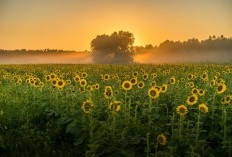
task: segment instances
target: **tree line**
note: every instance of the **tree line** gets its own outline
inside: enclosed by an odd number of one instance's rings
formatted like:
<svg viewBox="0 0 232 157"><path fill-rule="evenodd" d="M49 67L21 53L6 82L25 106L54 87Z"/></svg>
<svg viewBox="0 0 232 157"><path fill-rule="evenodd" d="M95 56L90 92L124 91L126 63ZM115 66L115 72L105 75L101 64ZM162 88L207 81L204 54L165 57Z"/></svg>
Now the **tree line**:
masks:
<svg viewBox="0 0 232 157"><path fill-rule="evenodd" d="M184 51L188 52L195 51L232 51L232 38L227 38L222 35L216 37L215 35L211 35L213 36L209 36L209 38L201 41L195 38L189 39L186 41L177 41L167 40L163 42L158 46L152 46L151 44L144 46L136 46L134 47L134 51L137 53L142 52L147 50L158 51Z"/></svg>

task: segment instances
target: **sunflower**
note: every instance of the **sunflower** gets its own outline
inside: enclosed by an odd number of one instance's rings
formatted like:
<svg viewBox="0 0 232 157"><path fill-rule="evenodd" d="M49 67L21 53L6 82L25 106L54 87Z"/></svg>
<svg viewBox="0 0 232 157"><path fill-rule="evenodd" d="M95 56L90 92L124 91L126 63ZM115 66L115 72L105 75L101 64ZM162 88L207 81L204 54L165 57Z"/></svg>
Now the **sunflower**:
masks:
<svg viewBox="0 0 232 157"><path fill-rule="evenodd" d="M129 81L127 80L122 83L122 88L127 91L131 90L132 88L132 83Z"/></svg>
<svg viewBox="0 0 232 157"><path fill-rule="evenodd" d="M87 83L86 79L80 79L79 83L81 87L84 87L88 84Z"/></svg>
<svg viewBox="0 0 232 157"><path fill-rule="evenodd" d="M51 80L51 76L49 75L45 75L45 80L48 82L52 81Z"/></svg>
<svg viewBox="0 0 232 157"><path fill-rule="evenodd" d="M106 73L103 77L103 80L107 81L108 79L109 81L110 76L107 74Z"/></svg>
<svg viewBox="0 0 232 157"><path fill-rule="evenodd" d="M217 85L224 84L225 84L225 81L221 78L217 80L216 83Z"/></svg>
<svg viewBox="0 0 232 157"><path fill-rule="evenodd" d="M155 78L159 76L155 73L153 73L151 74L152 78Z"/></svg>
<svg viewBox="0 0 232 157"><path fill-rule="evenodd" d="M216 80L211 80L210 85L210 86L214 86L216 84Z"/></svg>
<svg viewBox="0 0 232 157"><path fill-rule="evenodd" d="M133 75L134 76L138 76L138 72L134 72Z"/></svg>
<svg viewBox="0 0 232 157"><path fill-rule="evenodd" d="M223 105L228 104L231 102L231 98L232 98L231 96L226 96L222 98L221 101L221 102Z"/></svg>
<svg viewBox="0 0 232 157"><path fill-rule="evenodd" d="M192 94L198 94L198 89L197 88L193 88L191 91Z"/></svg>
<svg viewBox="0 0 232 157"><path fill-rule="evenodd" d="M132 85L136 85L138 81L137 82L137 77L135 77L130 80L132 84Z"/></svg>
<svg viewBox="0 0 232 157"><path fill-rule="evenodd" d="M205 90L201 89L198 89L197 93L201 96L205 95Z"/></svg>
<svg viewBox="0 0 232 157"><path fill-rule="evenodd" d="M82 72L81 74L81 78L86 78L88 76L86 72Z"/></svg>
<svg viewBox="0 0 232 157"><path fill-rule="evenodd" d="M194 82L190 82L188 83L189 87L194 88L195 84L194 86Z"/></svg>
<svg viewBox="0 0 232 157"><path fill-rule="evenodd" d="M50 76L51 79L53 80L57 78L57 75L53 73L51 73Z"/></svg>
<svg viewBox="0 0 232 157"><path fill-rule="evenodd" d="M92 86L91 85L87 85L87 90L89 91L93 91L94 90Z"/></svg>
<svg viewBox="0 0 232 157"><path fill-rule="evenodd" d="M225 84L221 84L217 86L216 94L217 92L217 94L221 94L226 91L227 88Z"/></svg>
<svg viewBox="0 0 232 157"><path fill-rule="evenodd" d="M164 83L161 87L161 92L164 93L167 91L168 86L165 84Z"/></svg>
<svg viewBox="0 0 232 157"><path fill-rule="evenodd" d="M66 80L66 84L69 85L71 84L71 80Z"/></svg>
<svg viewBox="0 0 232 157"><path fill-rule="evenodd" d="M163 134L159 134L161 135L158 135L157 140L160 145L166 145L167 141L167 137Z"/></svg>
<svg viewBox="0 0 232 157"><path fill-rule="evenodd" d="M170 78L170 82L171 84L175 84L176 80L174 76Z"/></svg>
<svg viewBox="0 0 232 157"><path fill-rule="evenodd" d="M95 84L95 88L98 89L100 88L100 86L97 82L97 84Z"/></svg>
<svg viewBox="0 0 232 157"><path fill-rule="evenodd" d="M75 77L73 78L75 82L79 82L80 80L81 79L79 75L75 75Z"/></svg>
<svg viewBox="0 0 232 157"><path fill-rule="evenodd" d="M198 99L197 95L193 94L194 95L189 96L186 101L188 105L193 105L197 103Z"/></svg>
<svg viewBox="0 0 232 157"><path fill-rule="evenodd" d="M111 86L106 86L105 89L104 93L104 97L107 99L111 99L109 98L113 97L113 91Z"/></svg>
<svg viewBox="0 0 232 157"><path fill-rule="evenodd" d="M93 104L91 100L88 100L84 101L81 108L82 108L82 109L85 113L89 113L90 112L92 107L93 107Z"/></svg>
<svg viewBox="0 0 232 157"><path fill-rule="evenodd" d="M179 105L176 109L177 114L179 114L181 116L185 116L188 112L187 107L184 105Z"/></svg>
<svg viewBox="0 0 232 157"><path fill-rule="evenodd" d="M148 79L148 74L146 73L143 74L143 79L146 80Z"/></svg>
<svg viewBox="0 0 232 157"><path fill-rule="evenodd" d="M203 73L201 77L203 81L208 81L208 74L207 73Z"/></svg>
<svg viewBox="0 0 232 157"><path fill-rule="evenodd" d="M142 81L139 81L137 85L137 86L139 89L143 89L145 85L146 84Z"/></svg>
<svg viewBox="0 0 232 157"><path fill-rule="evenodd" d="M150 98L154 99L159 97L159 90L157 88L153 87L148 90L148 94Z"/></svg>
<svg viewBox="0 0 232 157"><path fill-rule="evenodd" d="M188 74L187 78L189 79L187 80L192 80L194 76L193 74Z"/></svg>
<svg viewBox="0 0 232 157"><path fill-rule="evenodd" d="M58 79L55 79L51 81L52 86L56 87L55 86L57 85Z"/></svg>
<svg viewBox="0 0 232 157"><path fill-rule="evenodd" d="M199 111L204 112L202 113L207 113L208 111L208 106L207 105L203 103L204 104L200 104L198 107Z"/></svg>
<svg viewBox="0 0 232 157"><path fill-rule="evenodd" d="M154 79L150 84L150 86L156 86L157 84L157 83Z"/></svg>
<svg viewBox="0 0 232 157"><path fill-rule="evenodd" d="M59 89L63 89L66 83L64 80L58 80L55 86Z"/></svg>
<svg viewBox="0 0 232 157"><path fill-rule="evenodd" d="M108 108L113 111L118 111L122 108L120 107L122 106L118 105L122 103L119 101L114 101L110 103Z"/></svg>

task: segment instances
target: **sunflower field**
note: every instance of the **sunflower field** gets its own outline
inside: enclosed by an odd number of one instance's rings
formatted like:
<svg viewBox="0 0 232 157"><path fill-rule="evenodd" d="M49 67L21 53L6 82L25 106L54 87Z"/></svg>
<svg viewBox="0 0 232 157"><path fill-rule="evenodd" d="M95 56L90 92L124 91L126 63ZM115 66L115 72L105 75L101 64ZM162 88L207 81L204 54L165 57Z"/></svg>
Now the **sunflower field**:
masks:
<svg viewBox="0 0 232 157"><path fill-rule="evenodd" d="M232 156L232 65L205 64L197 65L187 64L165 65L145 65L135 64L133 65L0 65L0 156L31 156L35 157L48 156L112 157L179 157L212 156L228 157Z"/></svg>

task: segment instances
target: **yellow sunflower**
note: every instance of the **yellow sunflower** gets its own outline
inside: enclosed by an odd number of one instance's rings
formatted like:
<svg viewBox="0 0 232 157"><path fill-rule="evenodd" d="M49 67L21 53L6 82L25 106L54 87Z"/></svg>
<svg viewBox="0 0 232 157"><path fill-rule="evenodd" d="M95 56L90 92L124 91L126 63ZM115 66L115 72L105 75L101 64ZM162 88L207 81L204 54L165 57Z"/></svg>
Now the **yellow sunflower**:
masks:
<svg viewBox="0 0 232 157"><path fill-rule="evenodd" d="M88 76L86 72L82 72L81 74L81 78L86 78Z"/></svg>
<svg viewBox="0 0 232 157"><path fill-rule="evenodd" d="M136 85L138 81L137 82L137 77L135 77L130 80L132 84L132 85Z"/></svg>
<svg viewBox="0 0 232 157"><path fill-rule="evenodd" d="M104 93L104 97L107 99L111 99L109 98L113 97L113 91L111 86L106 86L105 89Z"/></svg>
<svg viewBox="0 0 232 157"><path fill-rule="evenodd" d="M189 96L186 101L188 105L192 105L191 106L197 103L198 99L197 95L193 94L194 95Z"/></svg>
<svg viewBox="0 0 232 157"><path fill-rule="evenodd" d="M208 81L208 73L203 73L201 77L203 81Z"/></svg>
<svg viewBox="0 0 232 157"><path fill-rule="evenodd" d="M110 76L107 74L106 73L103 77L103 81L104 80L106 81L110 79Z"/></svg>
<svg viewBox="0 0 232 157"><path fill-rule="evenodd" d="M198 89L197 88L193 88L191 91L192 94L198 94Z"/></svg>
<svg viewBox="0 0 232 157"><path fill-rule="evenodd" d="M164 93L167 91L168 86L165 84L164 83L161 87L161 92Z"/></svg>
<svg viewBox="0 0 232 157"><path fill-rule="evenodd" d="M63 89L66 84L67 83L63 80L57 80L57 82L55 86L59 89Z"/></svg>
<svg viewBox="0 0 232 157"><path fill-rule="evenodd" d="M217 92L217 94L221 94L226 91L227 88L225 84L221 84L217 86L216 94Z"/></svg>
<svg viewBox="0 0 232 157"><path fill-rule="evenodd" d="M216 80L211 80L210 85L210 86L214 86L216 84Z"/></svg>
<svg viewBox="0 0 232 157"><path fill-rule="evenodd" d="M75 75L75 77L73 78L75 82L79 82L80 80L81 79L79 75Z"/></svg>
<svg viewBox="0 0 232 157"><path fill-rule="evenodd" d="M201 96L205 95L205 90L201 89L200 89L196 92Z"/></svg>
<svg viewBox="0 0 232 157"><path fill-rule="evenodd" d="M179 105L176 109L177 114L179 114L181 116L185 116L188 112L188 110L186 106L184 105Z"/></svg>
<svg viewBox="0 0 232 157"><path fill-rule="evenodd" d="M157 88L153 87L148 90L148 94L150 98L155 99L159 97L159 90Z"/></svg>
<svg viewBox="0 0 232 157"><path fill-rule="evenodd" d="M122 88L127 91L131 90L132 88L132 83L129 81L127 80L122 83Z"/></svg>
<svg viewBox="0 0 232 157"><path fill-rule="evenodd" d="M198 107L199 111L204 112L202 113L207 113L208 111L208 106L207 105L203 103L204 104L200 104Z"/></svg>
<svg viewBox="0 0 232 157"><path fill-rule="evenodd" d="M122 103L119 101L114 101L109 104L109 109L113 111L117 111L118 112L121 108L120 104Z"/></svg>
<svg viewBox="0 0 232 157"><path fill-rule="evenodd" d="M90 112L92 107L93 107L93 104L91 100L88 100L84 101L81 108L82 108L82 109L85 113L89 113Z"/></svg>
<svg viewBox="0 0 232 157"><path fill-rule="evenodd" d="M175 84L176 80L174 76L170 78L170 82L171 84Z"/></svg>
<svg viewBox="0 0 232 157"><path fill-rule="evenodd" d="M143 89L145 85L146 84L142 81L139 81L137 85L137 86L139 89Z"/></svg>
<svg viewBox="0 0 232 157"><path fill-rule="evenodd" d="M143 79L146 80L147 80L149 76L148 73L144 73L143 75Z"/></svg>
<svg viewBox="0 0 232 157"><path fill-rule="evenodd" d="M221 102L224 106L226 104L230 104L231 100L232 97L230 96L226 96L221 99Z"/></svg>
<svg viewBox="0 0 232 157"><path fill-rule="evenodd" d="M79 83L81 87L84 87L88 84L87 83L86 79L80 79Z"/></svg>
<svg viewBox="0 0 232 157"><path fill-rule="evenodd" d="M161 135L158 135L157 140L160 145L166 145L167 141L167 137L163 134L159 134Z"/></svg>

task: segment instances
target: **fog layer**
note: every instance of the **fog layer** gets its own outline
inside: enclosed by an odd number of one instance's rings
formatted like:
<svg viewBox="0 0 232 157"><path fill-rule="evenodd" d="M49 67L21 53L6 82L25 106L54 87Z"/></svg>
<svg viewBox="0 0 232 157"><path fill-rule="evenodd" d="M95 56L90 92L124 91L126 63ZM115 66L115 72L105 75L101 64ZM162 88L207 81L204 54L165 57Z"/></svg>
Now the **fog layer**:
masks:
<svg viewBox="0 0 232 157"><path fill-rule="evenodd" d="M148 51L134 55L134 59L135 63L153 63L157 64L172 63L227 63L232 62L232 52L225 51L221 51L191 52L157 52ZM77 53L73 53L55 54L56 53L48 54L8 54L6 55L0 54L0 64L90 64L94 63L92 57L90 53L80 52L82 53L78 52ZM105 57L102 59L104 60L107 58Z"/></svg>

